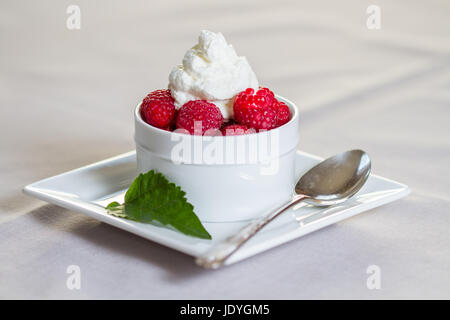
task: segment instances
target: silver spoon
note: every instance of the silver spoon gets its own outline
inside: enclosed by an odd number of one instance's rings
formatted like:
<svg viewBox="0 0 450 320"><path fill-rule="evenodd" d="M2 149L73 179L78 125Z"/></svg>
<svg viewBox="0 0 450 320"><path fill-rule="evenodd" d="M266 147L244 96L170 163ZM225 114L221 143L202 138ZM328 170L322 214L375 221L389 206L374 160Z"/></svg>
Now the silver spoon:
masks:
<svg viewBox="0 0 450 320"><path fill-rule="evenodd" d="M285 210L301 201L305 201L311 204L319 206L325 206L337 204L345 201L359 191L366 181L369 176L371 169L371 162L368 154L361 150L351 150L331 157L323 161L312 168L302 176L295 186L295 191L291 200L275 211L253 221L244 227L238 232L212 248L210 251L196 259L196 263L202 267L215 269L223 265L228 258L238 250L241 246L266 225L284 212Z"/></svg>

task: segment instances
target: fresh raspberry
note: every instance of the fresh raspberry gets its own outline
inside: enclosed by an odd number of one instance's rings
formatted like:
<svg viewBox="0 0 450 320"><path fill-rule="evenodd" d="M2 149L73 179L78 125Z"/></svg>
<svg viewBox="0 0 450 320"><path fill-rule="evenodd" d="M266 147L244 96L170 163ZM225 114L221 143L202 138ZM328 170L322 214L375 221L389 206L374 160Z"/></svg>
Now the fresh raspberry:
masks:
<svg viewBox="0 0 450 320"><path fill-rule="evenodd" d="M266 88L261 88L255 93L254 89L249 88L241 92L236 96L233 107L234 113L234 118L238 123L252 128L269 130L276 127L277 123L277 114L275 106L276 102L273 92Z"/></svg>
<svg viewBox="0 0 450 320"><path fill-rule="evenodd" d="M165 130L173 125L175 118L175 109L174 100L171 95L170 90L167 89L163 90L157 90L152 92L145 97L142 102L140 111L142 117L144 121L151 125Z"/></svg>
<svg viewBox="0 0 450 320"><path fill-rule="evenodd" d="M284 102L280 101L277 100L276 108L277 114L277 122L276 127L283 125L289 121L290 117L290 112L289 108Z"/></svg>
<svg viewBox="0 0 450 320"><path fill-rule="evenodd" d="M206 131L211 132L220 128L223 121L223 117L219 108L215 105L205 100L194 100L186 103L179 109L176 121L176 127L188 130L192 134L199 135L203 135Z"/></svg>
<svg viewBox="0 0 450 320"><path fill-rule="evenodd" d="M228 125L222 128L221 131L224 136L231 136L248 134L257 132L256 131L256 130L252 128L248 128L247 126L238 124L230 124L232 125Z"/></svg>

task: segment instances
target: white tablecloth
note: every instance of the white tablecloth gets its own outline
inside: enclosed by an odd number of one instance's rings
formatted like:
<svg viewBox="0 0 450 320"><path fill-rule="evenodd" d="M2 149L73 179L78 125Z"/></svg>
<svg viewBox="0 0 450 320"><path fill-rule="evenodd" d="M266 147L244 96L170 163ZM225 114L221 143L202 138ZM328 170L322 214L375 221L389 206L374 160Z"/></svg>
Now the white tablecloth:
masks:
<svg viewBox="0 0 450 320"><path fill-rule="evenodd" d="M0 3L0 171L0 298L141 298L176 299L258 298L271 299L316 298L450 298L450 182L450 3L446 1L268 1L229 0L225 1L72 1L81 8L81 30L67 30L66 25L68 1L26 1L8 0ZM261 83L298 104L301 109L301 149L325 157L347 149L361 148L370 152L375 173L408 184L413 192L408 197L311 234L232 266L215 271L207 271L197 268L190 257L76 213L21 195L21 188L28 183L134 149L132 111L137 102L148 92L166 86L168 73L181 60L185 50L195 43L199 29L222 31L239 54L247 56ZM368 30L366 8L373 3L381 8L381 30ZM69 290L66 285L68 265L78 265L81 270L81 290ZM369 290L366 285L368 265L378 265L381 272L381 290Z"/></svg>

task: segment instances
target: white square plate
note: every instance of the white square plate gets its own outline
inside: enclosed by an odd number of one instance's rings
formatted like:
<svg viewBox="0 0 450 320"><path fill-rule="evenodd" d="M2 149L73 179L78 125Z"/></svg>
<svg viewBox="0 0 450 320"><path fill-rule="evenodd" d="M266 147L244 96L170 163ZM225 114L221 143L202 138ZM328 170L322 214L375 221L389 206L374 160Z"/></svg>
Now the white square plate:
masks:
<svg viewBox="0 0 450 320"><path fill-rule="evenodd" d="M187 236L167 228L132 221L112 216L107 213L104 207L110 202L115 201L121 202L128 187L137 175L135 151L127 153L68 172L36 182L23 188L25 193L45 201L76 211L83 213L91 217L195 257L199 256L215 244L240 229L247 222L203 223L212 237L212 240L203 240ZM371 175L363 188L354 197L342 204L334 206L319 208L304 204L300 204L290 209L256 235L228 260L227 264L233 263L345 219L365 211L398 199L408 194L409 190L407 186L391 180L374 175ZM323 159L307 153L297 151L296 173L298 177Z"/></svg>

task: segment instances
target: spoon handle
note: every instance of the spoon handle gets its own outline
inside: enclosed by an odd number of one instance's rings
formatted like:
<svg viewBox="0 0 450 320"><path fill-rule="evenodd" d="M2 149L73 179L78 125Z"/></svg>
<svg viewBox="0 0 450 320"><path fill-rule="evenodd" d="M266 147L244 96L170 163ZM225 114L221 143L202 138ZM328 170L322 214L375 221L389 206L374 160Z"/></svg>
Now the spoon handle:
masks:
<svg viewBox="0 0 450 320"><path fill-rule="evenodd" d="M267 214L262 217L251 222L245 226L235 234L227 238L223 241L216 245L210 250L196 259L196 263L201 267L215 269L223 265L228 258L233 254L245 243L261 229L280 215L287 209L293 205L307 198L305 195L294 195L290 201L274 211Z"/></svg>

